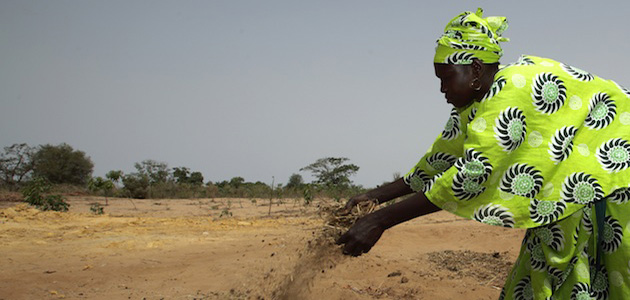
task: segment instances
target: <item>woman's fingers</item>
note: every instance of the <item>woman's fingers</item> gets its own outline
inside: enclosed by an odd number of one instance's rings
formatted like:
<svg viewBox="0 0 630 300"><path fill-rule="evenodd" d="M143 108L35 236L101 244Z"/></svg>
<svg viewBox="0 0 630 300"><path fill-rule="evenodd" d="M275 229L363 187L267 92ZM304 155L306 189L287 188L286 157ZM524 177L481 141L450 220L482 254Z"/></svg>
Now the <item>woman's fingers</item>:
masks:
<svg viewBox="0 0 630 300"><path fill-rule="evenodd" d="M344 233L336 242L336 244L340 245L348 242L349 240L349 236L348 232Z"/></svg>

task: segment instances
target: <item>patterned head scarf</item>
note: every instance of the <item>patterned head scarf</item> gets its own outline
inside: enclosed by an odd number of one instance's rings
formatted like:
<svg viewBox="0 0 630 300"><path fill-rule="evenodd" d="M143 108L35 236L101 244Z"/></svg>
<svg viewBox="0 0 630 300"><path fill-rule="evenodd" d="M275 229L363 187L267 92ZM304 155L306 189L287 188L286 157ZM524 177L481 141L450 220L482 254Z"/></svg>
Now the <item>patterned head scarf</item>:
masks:
<svg viewBox="0 0 630 300"><path fill-rule="evenodd" d="M471 64L475 57L485 63L494 63L498 62L503 53L502 49L498 42L506 42L510 40L500 36L508 27L507 19L504 17L492 17L482 18L483 10L479 7L477 12L473 13L468 11L460 14L449 22L446 26L443 34L437 41L436 53L434 59L434 63L459 64Z"/></svg>

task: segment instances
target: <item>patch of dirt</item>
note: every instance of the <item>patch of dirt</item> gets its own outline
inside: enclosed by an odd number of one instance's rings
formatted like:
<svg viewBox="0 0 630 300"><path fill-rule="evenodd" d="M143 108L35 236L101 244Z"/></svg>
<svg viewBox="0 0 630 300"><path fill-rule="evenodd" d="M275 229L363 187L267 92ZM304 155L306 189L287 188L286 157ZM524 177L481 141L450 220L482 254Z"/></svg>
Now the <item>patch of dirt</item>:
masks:
<svg viewBox="0 0 630 300"><path fill-rule="evenodd" d="M262 199L179 199L137 200L110 198L106 207L102 197L69 197L70 212L42 212L21 203L0 209L0 299L278 299L425 299L496 299L509 268L518 253L523 231L488 226L441 212L413 220L388 230L370 252L359 257L344 256L334 241L352 221L329 214L340 205L330 200L318 200L306 207L299 199L276 200ZM97 216L89 211L95 201L103 205L105 214ZM224 211L229 211L232 216L225 216Z"/></svg>
<svg viewBox="0 0 630 300"><path fill-rule="evenodd" d="M20 194L22 193L5 191L0 191L0 208L6 206L10 205L14 205L16 203L10 203L13 202L19 202L23 201L23 196Z"/></svg>
<svg viewBox="0 0 630 300"><path fill-rule="evenodd" d="M436 268L449 271L452 279L460 279L466 277L471 277L487 285L491 284L502 285L505 281L512 268L513 264L512 260L507 257L509 253L505 252L482 253L467 250L461 251L444 250L444 251L432 252L427 254L429 260L434 264Z"/></svg>

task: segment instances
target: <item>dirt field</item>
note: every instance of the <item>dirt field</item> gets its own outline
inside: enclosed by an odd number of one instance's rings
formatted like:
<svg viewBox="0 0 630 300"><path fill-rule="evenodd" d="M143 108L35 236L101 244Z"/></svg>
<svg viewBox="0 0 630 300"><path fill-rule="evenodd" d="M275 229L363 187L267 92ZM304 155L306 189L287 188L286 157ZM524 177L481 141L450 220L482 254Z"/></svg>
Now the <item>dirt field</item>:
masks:
<svg viewBox="0 0 630 300"><path fill-rule="evenodd" d="M419 218L388 230L370 253L356 258L343 256L335 246L328 246L322 237L323 220L318 213L318 201L306 207L299 201L288 200L273 204L269 215L269 199L251 199L148 200L110 199L103 216L90 213L90 203L97 201L104 205L104 198L70 197L70 213L42 212L16 202L0 202L0 299L336 299L497 299L503 282L517 254L524 231L493 227L462 219L445 212Z"/></svg>

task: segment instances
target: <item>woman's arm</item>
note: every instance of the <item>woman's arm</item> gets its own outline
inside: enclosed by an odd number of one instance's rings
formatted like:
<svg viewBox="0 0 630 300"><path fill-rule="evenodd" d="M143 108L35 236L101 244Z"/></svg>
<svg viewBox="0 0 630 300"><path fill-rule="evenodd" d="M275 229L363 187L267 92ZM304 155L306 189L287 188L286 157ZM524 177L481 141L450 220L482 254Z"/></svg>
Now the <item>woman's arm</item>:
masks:
<svg viewBox="0 0 630 300"><path fill-rule="evenodd" d="M416 194L402 201L376 211L360 219L344 234L338 239L337 244L345 244L343 251L344 254L358 256L369 251L372 247L380 238L382 234L385 230L398 224L420 216L432 213L440 210L440 208L431 203L422 192Z"/></svg>
<svg viewBox="0 0 630 300"><path fill-rule="evenodd" d="M393 199L409 194L413 192L409 186L405 184L402 178L401 178L392 182L371 190L363 194L358 195L351 198L346 204L344 210L345 213L349 213L358 203L375 199L378 201L378 204L384 203Z"/></svg>

